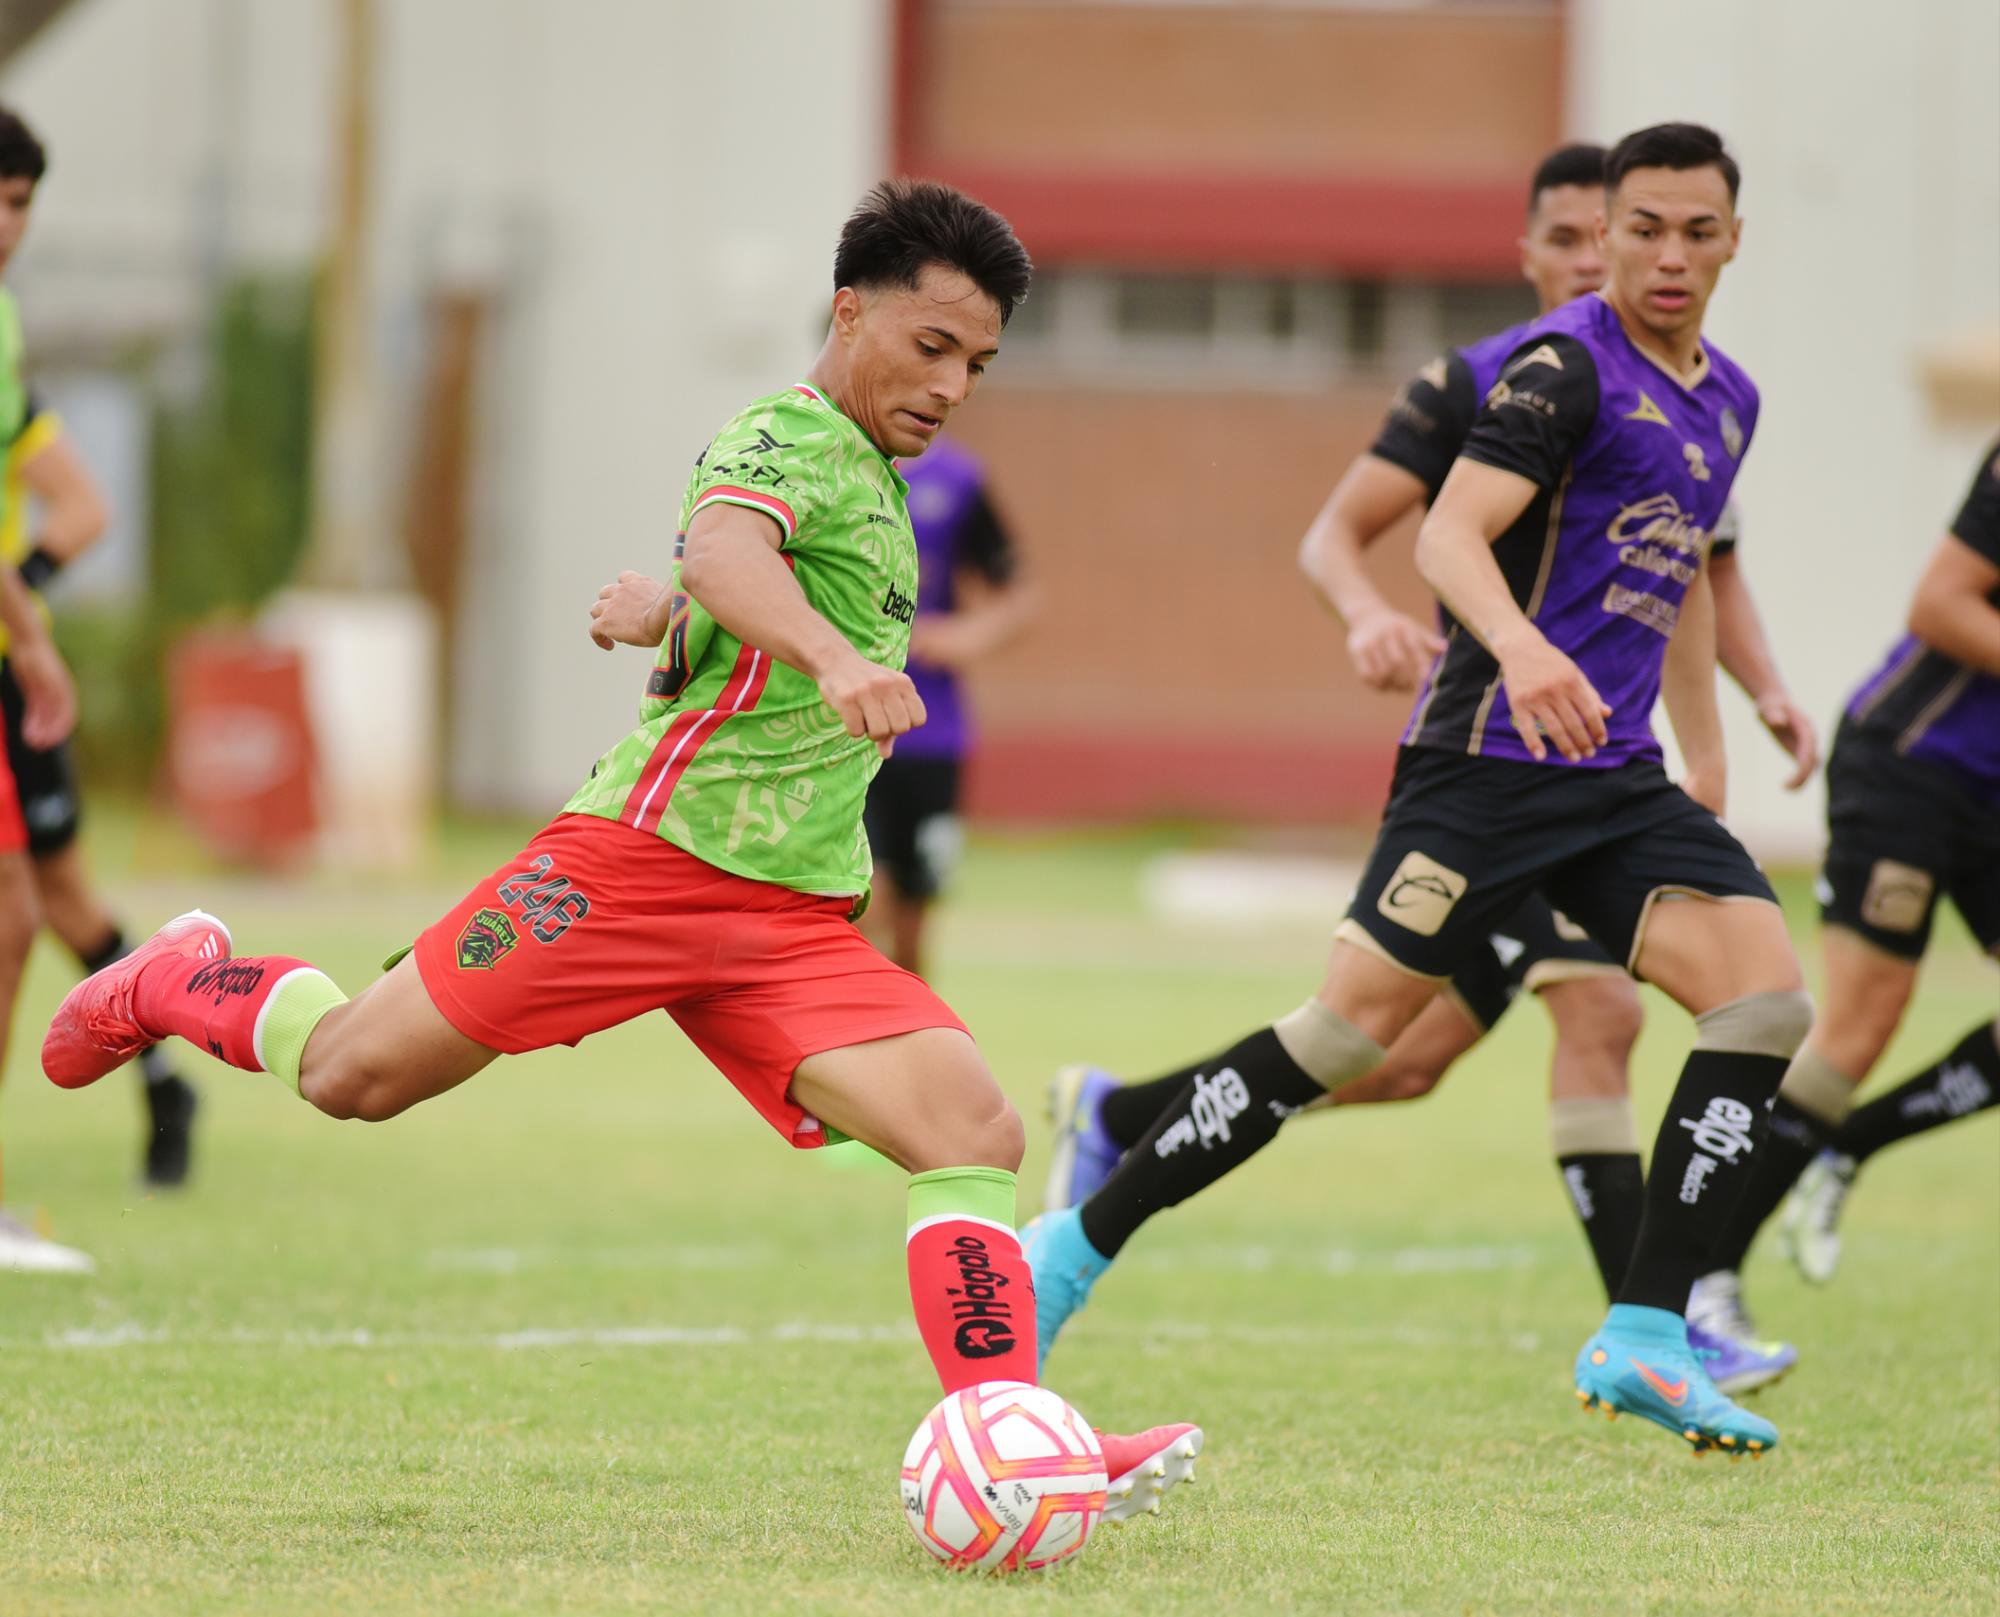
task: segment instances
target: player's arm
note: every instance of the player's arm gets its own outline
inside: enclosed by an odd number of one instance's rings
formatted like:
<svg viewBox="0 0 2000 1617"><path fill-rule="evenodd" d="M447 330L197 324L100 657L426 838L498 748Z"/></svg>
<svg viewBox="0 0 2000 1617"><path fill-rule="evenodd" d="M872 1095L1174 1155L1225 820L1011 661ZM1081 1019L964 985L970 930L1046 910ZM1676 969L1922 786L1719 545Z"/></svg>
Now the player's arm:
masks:
<svg viewBox="0 0 2000 1617"><path fill-rule="evenodd" d="M1443 643L1433 630L1393 607L1369 577L1363 557L1368 548L1443 482L1478 409L1474 381L1464 356L1452 352L1433 361L1402 387L1368 453L1351 464L1301 541L1298 564L1323 601L1348 628L1347 652L1363 682L1376 689L1413 689Z"/></svg>
<svg viewBox="0 0 2000 1617"><path fill-rule="evenodd" d="M780 553L784 535L774 519L747 507L718 502L700 508L689 525L680 568L680 587L732 635L811 677L852 736L869 736L886 757L896 737L922 724L927 716L913 684L904 673L867 661L834 625L813 609ZM665 633L664 611L658 611L657 628Z"/></svg>
<svg viewBox="0 0 2000 1617"><path fill-rule="evenodd" d="M1986 674L2000 676L2000 611L1990 599L2000 581L2000 440L1987 449L1985 460L1950 530L1933 553L1918 584L1908 620L1909 632L1943 655Z"/></svg>
<svg viewBox="0 0 2000 1617"><path fill-rule="evenodd" d="M95 479L54 416L39 411L30 418L15 453L20 456L19 473L24 489L35 497L41 509L41 522L30 554L20 569L31 587L39 587L58 570L73 561L101 537L109 523L109 507Z"/></svg>
<svg viewBox="0 0 2000 1617"><path fill-rule="evenodd" d="M1946 535L1933 552L1918 583L1908 618L1908 630L1931 648L1961 664L1991 676L2000 677L2000 610L1990 598L2000 583L2000 565L1955 535Z"/></svg>
<svg viewBox="0 0 2000 1617"><path fill-rule="evenodd" d="M1723 727L1716 695L1717 637L1717 605L1707 566L1703 568L1685 593L1663 663L1661 693L1684 761L1683 790L1719 818L1726 812L1727 769Z"/></svg>
<svg viewBox="0 0 2000 1617"><path fill-rule="evenodd" d="M1413 689L1444 642L1433 630L1394 607L1369 578L1364 559L1364 550L1422 502L1426 486L1412 473L1371 453L1357 457L1335 487L1300 543L1298 558L1300 568L1324 602L1347 628L1347 654L1364 684L1380 690Z"/></svg>
<svg viewBox="0 0 2000 1617"><path fill-rule="evenodd" d="M44 624L29 591L15 570L0 566L0 620L9 632L7 659L24 696L23 737L37 750L55 747L73 731L77 716L77 701L74 683Z"/></svg>
<svg viewBox="0 0 2000 1617"><path fill-rule="evenodd" d="M1725 671L1753 702L1759 720L1794 762L1794 770L1784 783L1787 790L1799 790L1811 777L1820 759L1820 743L1815 723L1790 692L1778 668L1735 546L1712 553L1706 571L1713 593L1718 660Z"/></svg>
<svg viewBox="0 0 2000 1617"><path fill-rule="evenodd" d="M1603 721L1610 711L1579 667L1544 637L1515 601L1491 549L1542 490L1554 487L1595 420L1599 390L1594 363L1579 343L1558 337L1509 363L1418 534L1416 558L1419 573L1456 617L1495 657L1506 685L1513 722L1531 756L1540 761L1548 755L1544 735L1570 762L1592 755L1608 735Z"/></svg>
<svg viewBox="0 0 2000 1617"><path fill-rule="evenodd" d="M1022 570L1018 550L984 489L979 490L963 520L953 584L957 603L949 613L921 613L912 626L910 655L936 667L958 669L991 655L1022 637L1040 608L1040 591Z"/></svg>

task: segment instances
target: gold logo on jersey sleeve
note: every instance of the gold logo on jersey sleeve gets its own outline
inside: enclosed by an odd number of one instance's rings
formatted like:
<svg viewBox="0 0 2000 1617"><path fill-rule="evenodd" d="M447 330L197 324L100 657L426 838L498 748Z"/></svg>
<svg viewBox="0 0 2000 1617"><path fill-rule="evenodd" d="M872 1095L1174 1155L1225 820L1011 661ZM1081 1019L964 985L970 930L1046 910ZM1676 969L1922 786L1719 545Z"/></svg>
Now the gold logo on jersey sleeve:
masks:
<svg viewBox="0 0 2000 1617"><path fill-rule="evenodd" d="M1719 418L1719 429L1725 448L1732 459L1740 459L1745 441L1740 422L1732 408L1725 407Z"/></svg>
<svg viewBox="0 0 2000 1617"><path fill-rule="evenodd" d="M1550 344L1543 343L1507 367L1506 374L1511 376L1530 366L1540 364L1559 371L1564 368L1560 357Z"/></svg>
<svg viewBox="0 0 2000 1617"><path fill-rule="evenodd" d="M1448 363L1445 356L1441 355L1434 358L1424 365L1418 373L1418 379L1440 392L1445 391L1448 385Z"/></svg>
<svg viewBox="0 0 2000 1617"><path fill-rule="evenodd" d="M1683 451L1691 475L1698 481L1705 482L1710 480L1711 474L1706 462L1704 453L1700 445L1692 442L1684 442Z"/></svg>
<svg viewBox="0 0 2000 1617"><path fill-rule="evenodd" d="M1468 885L1465 877L1416 850L1407 854L1391 875L1376 905L1379 915L1420 936L1435 936Z"/></svg>
<svg viewBox="0 0 2000 1617"><path fill-rule="evenodd" d="M1671 424L1658 405L1641 389L1637 407L1622 418L1629 421L1652 422L1671 429Z"/></svg>

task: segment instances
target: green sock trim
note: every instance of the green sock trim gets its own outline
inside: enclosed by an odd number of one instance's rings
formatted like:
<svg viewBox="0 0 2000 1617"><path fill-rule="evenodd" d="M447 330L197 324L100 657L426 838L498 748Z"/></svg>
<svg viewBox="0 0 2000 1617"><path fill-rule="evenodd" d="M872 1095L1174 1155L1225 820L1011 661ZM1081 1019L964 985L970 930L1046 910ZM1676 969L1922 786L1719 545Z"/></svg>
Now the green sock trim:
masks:
<svg viewBox="0 0 2000 1617"><path fill-rule="evenodd" d="M992 1167L961 1167L928 1171L912 1177L908 1188L908 1227L912 1228L926 1219L955 1215L974 1217L1012 1228L1015 1224L1017 1189L1015 1174Z"/></svg>
<svg viewBox="0 0 2000 1617"><path fill-rule="evenodd" d="M254 1041L256 1053L265 1070L278 1076L297 1093L302 1059L310 1035L327 1012L347 1001L347 996L325 974L313 969L296 969L278 984L260 1015Z"/></svg>

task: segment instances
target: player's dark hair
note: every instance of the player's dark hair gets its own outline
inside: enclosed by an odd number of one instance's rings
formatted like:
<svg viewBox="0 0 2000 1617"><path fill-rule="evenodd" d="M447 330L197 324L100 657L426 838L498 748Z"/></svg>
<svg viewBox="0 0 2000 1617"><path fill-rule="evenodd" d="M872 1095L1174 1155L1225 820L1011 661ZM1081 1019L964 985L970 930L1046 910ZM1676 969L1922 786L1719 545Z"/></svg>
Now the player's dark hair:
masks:
<svg viewBox="0 0 2000 1617"><path fill-rule="evenodd" d="M1528 211L1533 214L1544 191L1565 186L1603 186L1605 178L1606 151L1602 146L1586 143L1572 143L1554 150L1543 159L1533 176L1528 197Z"/></svg>
<svg viewBox="0 0 2000 1617"><path fill-rule="evenodd" d="M1614 192L1628 173L1641 168L1663 168L1684 171L1713 166L1723 175L1733 206L1740 186L1740 166L1726 148L1720 135L1708 127L1691 123L1666 123L1642 129L1625 136L1614 146L1605 161L1605 184Z"/></svg>
<svg viewBox="0 0 2000 1617"><path fill-rule="evenodd" d="M24 121L9 108L0 107L0 178L8 179L25 178L38 183L46 171L47 161L45 149Z"/></svg>
<svg viewBox="0 0 2000 1617"><path fill-rule="evenodd" d="M926 266L936 264L963 273L998 304L1003 327L1027 293L1032 276L1032 263L1007 221L997 213L941 182L915 179L892 179L875 186L862 200L843 226L834 261L834 287L894 286L915 289Z"/></svg>

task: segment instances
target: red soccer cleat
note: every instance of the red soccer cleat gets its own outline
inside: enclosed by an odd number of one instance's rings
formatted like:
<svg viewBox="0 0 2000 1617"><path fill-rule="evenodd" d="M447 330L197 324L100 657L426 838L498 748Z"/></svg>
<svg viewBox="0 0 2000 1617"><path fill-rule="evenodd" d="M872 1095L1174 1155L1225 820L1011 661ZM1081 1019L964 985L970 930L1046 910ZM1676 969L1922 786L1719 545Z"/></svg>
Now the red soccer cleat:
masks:
<svg viewBox="0 0 2000 1617"><path fill-rule="evenodd" d="M1155 1427L1132 1436L1098 1432L1108 1479L1104 1520L1123 1521L1140 1514L1157 1512L1166 1493L1182 1482L1192 1483L1196 1460L1205 1438L1201 1429L1191 1424L1179 1423Z"/></svg>
<svg viewBox="0 0 2000 1617"><path fill-rule="evenodd" d="M110 1072L165 1035L145 1028L137 1018L135 990L142 969L165 954L200 960L224 960L232 954L231 934L221 920L195 909L168 922L137 948L75 986L60 1004L42 1045L42 1065L50 1080L62 1088L82 1088Z"/></svg>

